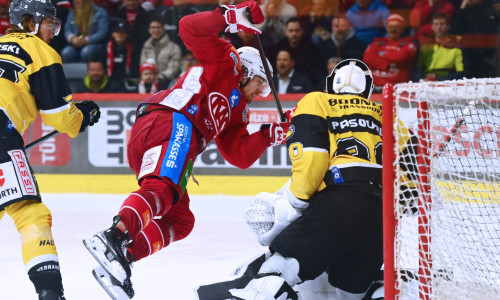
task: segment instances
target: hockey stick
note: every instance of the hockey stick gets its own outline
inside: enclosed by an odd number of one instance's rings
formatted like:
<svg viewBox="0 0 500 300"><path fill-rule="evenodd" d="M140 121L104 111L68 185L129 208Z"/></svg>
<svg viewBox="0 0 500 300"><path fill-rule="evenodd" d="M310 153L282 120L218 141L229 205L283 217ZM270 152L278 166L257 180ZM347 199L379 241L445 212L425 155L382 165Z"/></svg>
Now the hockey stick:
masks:
<svg viewBox="0 0 500 300"><path fill-rule="evenodd" d="M260 37L256 34L254 39L262 61L265 71L268 83L270 87L277 107L280 117L281 122L286 122L287 118L283 111L276 89L276 88L273 81L269 67L267 63L266 59L261 42Z"/></svg>
<svg viewBox="0 0 500 300"><path fill-rule="evenodd" d="M23 148L28 149L50 138L60 133L59 131L55 130L51 132L34 141L30 143Z"/></svg>
<svg viewBox="0 0 500 300"><path fill-rule="evenodd" d="M465 121L465 117L471 115L472 111L475 107L477 103L477 102L473 100L468 103L468 104L464 110L461 117L458 119L450 131L450 133L444 137L444 140L440 143L437 145L438 151L432 156L434 157L438 157L442 155L448 144L451 140L456 134Z"/></svg>
<svg viewBox="0 0 500 300"><path fill-rule="evenodd" d="M28 149L46 140L51 137L56 135L60 133L59 131L55 130L30 143L23 148ZM90 119L94 118L97 114L98 112L99 111L95 109L90 112Z"/></svg>

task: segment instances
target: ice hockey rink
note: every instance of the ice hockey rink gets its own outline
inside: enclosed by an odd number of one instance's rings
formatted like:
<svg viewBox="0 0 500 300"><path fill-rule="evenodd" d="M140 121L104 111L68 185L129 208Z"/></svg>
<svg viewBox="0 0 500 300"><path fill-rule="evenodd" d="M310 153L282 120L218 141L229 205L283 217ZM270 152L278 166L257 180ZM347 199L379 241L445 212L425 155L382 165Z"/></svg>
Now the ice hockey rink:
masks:
<svg viewBox="0 0 500 300"><path fill-rule="evenodd" d="M246 260L268 249L259 245L253 233L243 220L244 210L252 197L219 195L221 196L191 196L191 208L196 218L196 222L192 233L185 239L171 245L152 256L139 261L133 268L132 279L136 295L133 299L144 300L163 299L180 300L195 299L193 290L196 285L225 279L231 271ZM69 300L110 299L90 273L97 263L82 244L82 239L110 226L112 218L117 212L126 195L85 194L43 194L43 200L53 213L53 233L58 251L66 298ZM26 273L22 260L20 238L10 217L6 214L0 221L0 231L2 235L0 246L0 299L9 299L23 300L38 299L33 286Z"/></svg>

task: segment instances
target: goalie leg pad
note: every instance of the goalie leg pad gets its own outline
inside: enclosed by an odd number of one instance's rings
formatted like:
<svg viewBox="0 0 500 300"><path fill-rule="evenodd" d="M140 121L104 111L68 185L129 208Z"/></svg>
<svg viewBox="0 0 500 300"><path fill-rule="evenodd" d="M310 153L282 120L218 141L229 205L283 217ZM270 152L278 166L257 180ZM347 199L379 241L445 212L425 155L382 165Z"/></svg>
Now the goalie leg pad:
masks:
<svg viewBox="0 0 500 300"><path fill-rule="evenodd" d="M284 258L280 253L275 253L263 264L258 273L277 273L281 274L281 276L290 286L294 286L302 281L298 275L300 267L299 266L299 262L294 258Z"/></svg>
<svg viewBox="0 0 500 300"><path fill-rule="evenodd" d="M299 300L298 294L297 294L278 273L257 274L254 279L252 279L246 287L242 289L231 289L230 293L237 298L247 300L267 300L271 299L286 300Z"/></svg>

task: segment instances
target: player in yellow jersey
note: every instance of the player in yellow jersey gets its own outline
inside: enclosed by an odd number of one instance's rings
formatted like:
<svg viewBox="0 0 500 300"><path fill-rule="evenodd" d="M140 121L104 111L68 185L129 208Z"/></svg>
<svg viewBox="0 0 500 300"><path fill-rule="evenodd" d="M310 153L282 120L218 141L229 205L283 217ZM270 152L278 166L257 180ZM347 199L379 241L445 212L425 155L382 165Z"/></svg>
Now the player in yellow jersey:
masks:
<svg viewBox="0 0 500 300"><path fill-rule="evenodd" d="M287 138L287 143L292 166L292 181L276 194L272 194L274 207L274 224L270 230L259 236L260 243L268 246L273 254L261 267L258 274L245 288L231 290L232 295L242 299L298 299L292 288L295 284L314 279L324 272L328 272L328 281L335 289L337 299L360 300L364 298L372 282L378 279L383 262L382 213L382 106L369 100L373 87L372 73L362 61L349 59L339 63L327 78L327 93L317 92L310 93L300 100L294 112Z"/></svg>
<svg viewBox="0 0 500 300"><path fill-rule="evenodd" d="M41 114L43 122L72 137L76 137L81 132L98 121L100 115L98 106L92 101L73 103L72 95L64 75L60 56L47 43L59 33L60 23L56 17L56 10L50 0L12 0L9 10L9 16L12 27L5 36L0 37L0 207L0 219L6 213L11 217L21 236L23 261L29 277L33 283L40 299L49 300L64 299L63 289L57 253L51 231L52 216L47 207L42 203L35 176L26 158L22 135L36 117Z"/></svg>

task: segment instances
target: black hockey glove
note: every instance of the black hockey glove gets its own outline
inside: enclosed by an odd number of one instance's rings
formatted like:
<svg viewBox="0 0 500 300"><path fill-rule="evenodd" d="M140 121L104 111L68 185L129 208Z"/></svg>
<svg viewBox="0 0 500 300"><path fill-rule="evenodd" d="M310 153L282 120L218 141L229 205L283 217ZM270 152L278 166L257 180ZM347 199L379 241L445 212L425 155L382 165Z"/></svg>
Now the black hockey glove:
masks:
<svg viewBox="0 0 500 300"><path fill-rule="evenodd" d="M99 107L94 101L84 100L86 101L76 102L75 105L82 113L84 118L83 119L82 124L80 130L80 132L84 132L87 126L92 126L96 123L97 123L100 117L100 112Z"/></svg>

